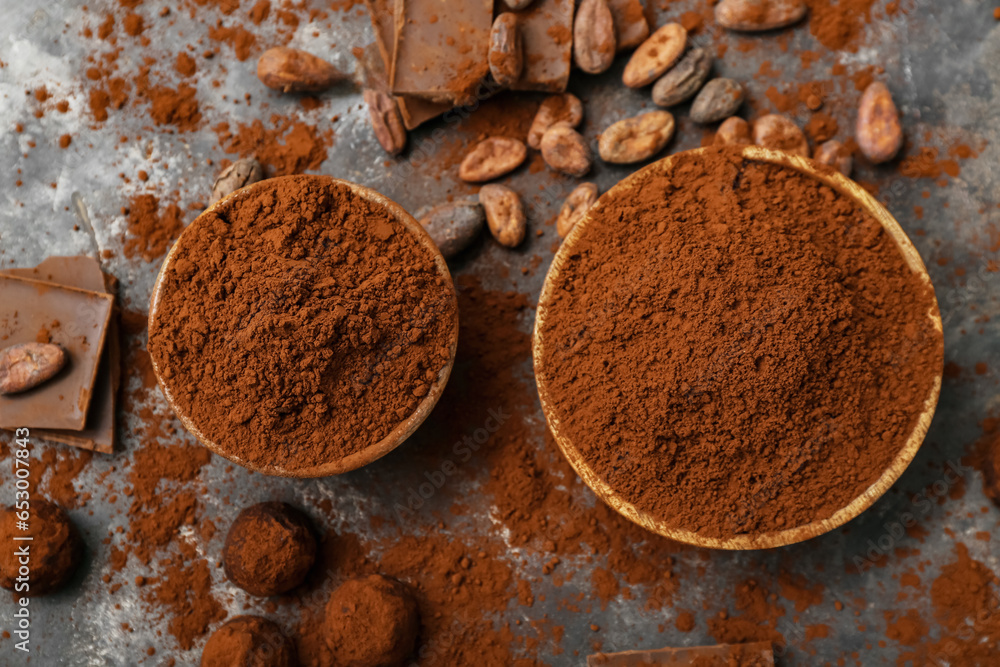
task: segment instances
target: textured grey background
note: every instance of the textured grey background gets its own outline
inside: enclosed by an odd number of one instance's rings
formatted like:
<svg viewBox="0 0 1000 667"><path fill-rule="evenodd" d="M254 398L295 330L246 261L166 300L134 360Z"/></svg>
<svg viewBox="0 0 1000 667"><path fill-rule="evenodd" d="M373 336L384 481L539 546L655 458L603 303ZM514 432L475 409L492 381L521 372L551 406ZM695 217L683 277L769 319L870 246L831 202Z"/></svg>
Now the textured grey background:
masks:
<svg viewBox="0 0 1000 667"><path fill-rule="evenodd" d="M859 170L858 179L879 183L879 197L896 214L930 268L946 323L947 359L966 369L960 378L946 380L932 430L916 460L894 489L847 529L791 548L755 553L680 553L674 572L680 581L677 608L731 607L732 586L748 572L791 570L825 585L824 603L797 615L789 611L777 627L797 649L783 664L820 664L856 650L863 665L893 663L900 647L884 638L883 610L927 603L897 601L899 571L924 563L924 585L953 557L955 540L965 542L974 556L998 571L997 550L974 534L995 529L999 515L981 495L979 473L964 471L965 497L933 505L919 515L927 537L894 539L893 547L919 548L920 556L901 560L890 553L887 565L857 576L850 563L888 533L885 524L914 509L911 496L941 479L945 462L957 460L980 433L979 422L997 407L1000 274L989 271L989 238L1000 230L1000 111L1000 23L990 18L994 2L915 0L901 3L909 12L867 26L866 45L855 53L823 54L807 78L825 79L837 59L849 66L881 65L905 117L906 131L918 144L946 148L955 141L989 143L978 159L963 162L961 175L945 187L901 177L894 168ZM50 255L116 251L103 265L122 279L122 302L129 309L144 309L157 265L127 261L120 252L125 222L119 207L144 187L136 179L125 185L118 173L134 174L158 157L151 183L164 191L181 190L183 204L206 199L215 172L204 160L223 158L209 125L291 112L321 126L338 113L337 141L321 171L376 188L413 211L446 195L451 183L398 163L390 168L369 131L357 90L327 93L322 109L309 112L264 90L254 77L252 59L242 64L223 56L199 73L198 93L207 121L200 132L173 135L145 129L150 120L134 110L112 115L111 121L95 128L87 115L81 61L94 44L78 35L85 20L84 0L47 2L0 1L0 149L3 159L0 217L0 264L29 267ZM111 515L101 492L73 517L84 530L91 554L84 572L71 590L34 602L35 665L122 665L138 663L148 645L158 649L152 665L173 654L181 665L195 663L198 652L178 653L171 637L159 637L133 587L125 587L112 599L104 594L108 549L100 540L124 517ZM338 478L301 482L222 473L228 462L216 458L202 473L210 490L206 513L224 528L242 504L275 496L309 505L318 498L332 499L336 515L326 525L364 533L368 507L386 513L420 471L411 469L404 449L361 471ZM535 595L549 594L529 611L513 607L507 620L548 616L566 627L559 657L544 642L537 656L558 665L579 664L573 653L600 638L606 650L711 642L703 626L685 635L672 630L675 611L644 612L642 591L587 614L570 614L558 604L579 589L587 595L591 564L569 560L561 566L581 571L561 590L535 583ZM531 211L531 225L546 231L514 253L485 240L454 266L456 271L480 274L488 286L538 294L556 234L548 221L573 182L520 172L510 180L524 193L545 187ZM795 49L823 49L799 26L784 53L777 38L722 37L732 45L717 71L747 82L752 100L766 110L765 88L783 80L755 77L765 59L791 79L802 68ZM627 90L618 83L625 59L618 59L611 72L596 78L576 73L570 87L587 98L585 132L591 139L607 124L649 105L647 94ZM320 24L318 38L304 21L293 42L354 69L349 47L372 41L367 16L353 11ZM149 2L137 10L148 19L151 50L159 56L205 32L205 27L179 10L174 28L164 29L152 20L161 3ZM97 489L96 478L115 466L106 483L125 487L124 461L138 443L130 434L139 416L121 415L122 447L113 457L97 457L77 483L80 490ZM494 534L487 499L477 491L479 478L459 482L474 513L472 523L481 534ZM33 118L34 102L24 91L41 85L72 105L70 113ZM702 135L681 114L671 152L699 145ZM629 171L598 164L593 178L604 190ZM411 140L432 155L441 148L431 133L439 123L415 133ZM802 644L804 625L828 623L831 636ZM660 14L660 23L702 2L674 2ZM0 664L22 663L6 639L0 643ZM91 26L112 0L89 0ZM220 581L219 589L233 594L229 612L241 610L245 598ZM125 41L122 58L139 59L145 50ZM55 138L68 131L75 138L69 150L58 149ZM13 604L0 602L0 627L7 627ZM522 277L534 254L543 258L540 270ZM744 54L736 46L748 39L762 39L758 47ZM970 372L977 361L990 364L985 376ZM3 496L11 496L9 470L3 470ZM254 106L231 103L252 90ZM119 142L119 135L142 135L142 142ZM926 208L923 221L913 216L913 205ZM833 600L842 600L849 609L835 613ZM135 634L121 631L122 621L133 623ZM24 134L14 133L15 122L24 123ZM521 324L530 330L530 311Z"/></svg>

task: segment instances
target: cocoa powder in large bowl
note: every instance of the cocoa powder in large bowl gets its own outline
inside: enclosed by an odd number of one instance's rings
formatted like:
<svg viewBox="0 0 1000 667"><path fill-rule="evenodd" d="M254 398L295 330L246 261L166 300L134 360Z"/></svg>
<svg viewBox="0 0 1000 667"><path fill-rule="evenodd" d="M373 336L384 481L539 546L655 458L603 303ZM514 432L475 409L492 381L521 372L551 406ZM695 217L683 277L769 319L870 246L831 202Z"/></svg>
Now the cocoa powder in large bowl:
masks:
<svg viewBox="0 0 1000 667"><path fill-rule="evenodd" d="M922 261L898 224L865 190L832 170L802 158L754 147L700 149L672 156L640 170L607 192L574 228L555 257L540 297L533 350L537 383L545 415L561 451L596 494L630 520L667 537L698 546L728 549L768 548L798 542L836 528L866 510L898 478L918 450L934 413L942 379L943 335L935 294Z"/></svg>
<svg viewBox="0 0 1000 667"><path fill-rule="evenodd" d="M352 471L390 452L417 429L440 397L453 365L458 335L457 296L445 261L424 229L399 205L370 189L326 176L289 176L255 183L211 206L186 228L165 261L152 293L148 347L159 384L182 423L209 449L245 467L268 474L292 477L318 477Z"/></svg>

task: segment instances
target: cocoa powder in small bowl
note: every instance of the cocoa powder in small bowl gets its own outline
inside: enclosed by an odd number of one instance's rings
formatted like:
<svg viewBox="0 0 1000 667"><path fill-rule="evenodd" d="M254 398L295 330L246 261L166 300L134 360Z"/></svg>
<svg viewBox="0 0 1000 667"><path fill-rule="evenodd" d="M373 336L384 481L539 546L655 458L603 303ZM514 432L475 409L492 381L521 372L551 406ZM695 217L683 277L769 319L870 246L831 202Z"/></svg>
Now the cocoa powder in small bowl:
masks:
<svg viewBox="0 0 1000 667"><path fill-rule="evenodd" d="M669 538L701 546L734 549L773 547L804 540L840 526L872 504L901 474L920 446L936 405L943 365L943 341L936 299L922 261L896 222L870 195L832 169L797 157L752 146L692 150L650 165L606 193L571 232L553 262L540 299L534 346L536 377L546 418L564 455L598 495L626 517Z"/></svg>
<svg viewBox="0 0 1000 667"><path fill-rule="evenodd" d="M444 259L420 224L395 203L367 188L325 176L291 176L263 181L243 189L209 208L186 228L163 265L151 299L148 347L161 388L185 426L214 452L250 469L281 476L316 477L354 470L391 451L417 428L441 395L454 359L458 330L457 297Z"/></svg>

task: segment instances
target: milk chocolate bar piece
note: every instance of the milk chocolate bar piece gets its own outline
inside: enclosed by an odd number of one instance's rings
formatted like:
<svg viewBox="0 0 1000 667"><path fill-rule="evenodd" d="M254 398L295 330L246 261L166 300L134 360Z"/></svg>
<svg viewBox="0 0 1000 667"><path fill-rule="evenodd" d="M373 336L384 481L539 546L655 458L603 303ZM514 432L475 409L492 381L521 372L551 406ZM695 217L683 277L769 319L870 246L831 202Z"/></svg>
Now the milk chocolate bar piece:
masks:
<svg viewBox="0 0 1000 667"><path fill-rule="evenodd" d="M79 431L48 429L35 429L33 434L45 439L103 453L113 453L115 439L115 400L120 381L120 344L117 320L112 316L107 335L107 342L101 358L84 429ZM2 272L7 275L38 280L113 295L116 290L116 279L102 271L97 261L85 256L68 257L50 257L34 268L10 269Z"/></svg>
<svg viewBox="0 0 1000 667"><path fill-rule="evenodd" d="M68 367L47 383L27 392L0 397L0 428L13 429L24 427L44 429L67 429L77 431L84 430L113 306L113 298L106 293L66 287L51 283L0 274L0 342L3 346L36 341L58 343L67 351L69 356Z"/></svg>
<svg viewBox="0 0 1000 667"><path fill-rule="evenodd" d="M521 33L524 55L524 65L521 78L510 87L514 90L529 90L553 92L564 92L570 75L572 56L572 35L574 8L574 0L535 0L526 9L516 12Z"/></svg>
<svg viewBox="0 0 1000 667"><path fill-rule="evenodd" d="M612 15L616 35L618 52L635 48L643 42L651 33L641 0L609 0L608 2Z"/></svg>
<svg viewBox="0 0 1000 667"><path fill-rule="evenodd" d="M650 666L695 667L774 667L774 659L772 645L768 641L744 644L733 644L697 647L672 648L644 651L629 651L618 653L601 653L588 656L587 667L646 667Z"/></svg>
<svg viewBox="0 0 1000 667"><path fill-rule="evenodd" d="M395 48L389 74L392 91L396 94L412 95L435 102L459 105L474 101L477 90L489 71L488 60L489 38L493 17L493 0L395 0Z"/></svg>
<svg viewBox="0 0 1000 667"><path fill-rule="evenodd" d="M365 70L366 86L384 92L390 93L388 73L394 58L395 48L395 8L396 0L366 0L375 34L379 58L374 58L367 47L362 57L362 64ZM395 96L406 129L411 130L451 109L453 105L448 103L436 103L412 96Z"/></svg>

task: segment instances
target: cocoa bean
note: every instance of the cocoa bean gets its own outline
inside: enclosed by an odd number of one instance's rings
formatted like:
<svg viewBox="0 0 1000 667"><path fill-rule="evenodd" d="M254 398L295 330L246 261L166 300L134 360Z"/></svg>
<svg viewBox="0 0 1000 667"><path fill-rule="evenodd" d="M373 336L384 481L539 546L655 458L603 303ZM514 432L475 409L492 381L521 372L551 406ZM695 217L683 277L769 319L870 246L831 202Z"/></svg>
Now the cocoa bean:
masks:
<svg viewBox="0 0 1000 667"><path fill-rule="evenodd" d="M528 133L527 143L531 148L540 149L541 140L545 132L553 125L559 122L565 122L574 128L580 124L583 114L583 106L579 98L569 92L558 95L551 95L544 100L536 113Z"/></svg>
<svg viewBox="0 0 1000 667"><path fill-rule="evenodd" d="M68 357L64 349L57 344L43 343L24 343L7 347L0 351L0 396L26 391L39 385L54 377L67 363Z"/></svg>
<svg viewBox="0 0 1000 667"><path fill-rule="evenodd" d="M657 30L636 49L626 66L623 75L623 81L626 86L633 88L640 88L653 82L678 61L685 51L687 43L687 30L678 23L668 23Z"/></svg>
<svg viewBox="0 0 1000 667"><path fill-rule="evenodd" d="M404 125L395 99L387 93L371 89L365 89L363 96L368 107L370 120L376 138L385 151L394 156L400 154L405 147L407 140L407 133Z"/></svg>
<svg viewBox="0 0 1000 667"><path fill-rule="evenodd" d="M581 70L591 74L597 74L605 71L611 66L617 50L615 29L612 15L607 0L580 0L574 21L573 40L574 61Z"/></svg>
<svg viewBox="0 0 1000 667"><path fill-rule="evenodd" d="M903 143L903 133L898 110L886 85L880 82L874 82L867 87L860 101L856 126L856 140L861 151L872 163L879 164L893 159L898 153Z"/></svg>
<svg viewBox="0 0 1000 667"><path fill-rule="evenodd" d="M845 176L850 176L853 166L853 157L843 144L839 141L835 140L829 140L817 147L813 159L820 163L836 168L841 173Z"/></svg>
<svg viewBox="0 0 1000 667"><path fill-rule="evenodd" d="M527 149L523 142L514 138L502 137L491 137L479 143L463 160L459 169L459 175L462 180L469 182L485 182L506 174L512 171L522 164L527 155Z"/></svg>
<svg viewBox="0 0 1000 667"><path fill-rule="evenodd" d="M260 163L255 158L245 158L236 161L223 170L218 176L213 184L212 193L209 204L213 204L242 188L262 180L264 176Z"/></svg>
<svg viewBox="0 0 1000 667"><path fill-rule="evenodd" d="M526 218L521 200L517 193L505 186L494 184L482 186L479 193L479 200L485 212L488 226L491 233L498 242L505 246L513 248L519 245L524 239L526 232Z"/></svg>
<svg viewBox="0 0 1000 667"><path fill-rule="evenodd" d="M490 36L490 46L488 54L488 59L490 70L497 83L503 86L511 86L520 78L523 68L523 46L517 16L509 12L504 12L497 17L493 24Z"/></svg>
<svg viewBox="0 0 1000 667"><path fill-rule="evenodd" d="M805 157L811 156L807 138L803 132L795 123L785 116L774 114L769 114L755 121L753 127L753 133L754 143L759 146Z"/></svg>
<svg viewBox="0 0 1000 667"><path fill-rule="evenodd" d="M584 137L567 123L561 122L550 127L543 136L541 143L541 150L544 161L554 170L576 177L581 177L589 171L592 165L592 155L590 147Z"/></svg>
<svg viewBox="0 0 1000 667"><path fill-rule="evenodd" d="M648 159L664 148L673 135L675 127L674 117L669 112L657 110L645 113L616 122L604 131L599 140L599 154L604 161L619 164L628 164Z"/></svg>
<svg viewBox="0 0 1000 667"><path fill-rule="evenodd" d="M659 106L668 107L683 103L695 95L704 84L708 77L712 66L713 59L707 50L699 47L691 48L680 61L664 74L654 85L652 91L652 100Z"/></svg>
<svg viewBox="0 0 1000 667"><path fill-rule="evenodd" d="M721 123L716 133L714 141L714 145L748 145L752 144L751 134L749 125L744 119L733 116Z"/></svg>
<svg viewBox="0 0 1000 667"><path fill-rule="evenodd" d="M744 101L745 92L741 84L732 79L724 78L717 78L708 82L697 95L691 107L690 116L693 121L702 124L707 124L719 121L734 115Z"/></svg>
<svg viewBox="0 0 1000 667"><path fill-rule="evenodd" d="M465 199L435 206L419 217L419 222L429 234L446 259L453 257L466 248L479 234L485 220L485 213L482 206L475 199Z"/></svg>
<svg viewBox="0 0 1000 667"><path fill-rule="evenodd" d="M566 199L561 207L557 220L556 226L557 232L561 238L566 238L570 232L596 202L599 194L597 186L592 183L582 183L574 189Z"/></svg>
<svg viewBox="0 0 1000 667"><path fill-rule="evenodd" d="M527 8L531 4L533 0L504 0L504 4L511 10L518 11Z"/></svg>
<svg viewBox="0 0 1000 667"><path fill-rule="evenodd" d="M333 65L325 60L303 50L286 47L275 47L264 52L258 61L257 70L258 77L265 86L287 93L292 92L320 92L339 82L346 80L347 76Z"/></svg>
<svg viewBox="0 0 1000 667"><path fill-rule="evenodd" d="M785 27L801 20L806 14L807 6L804 0L722 0L715 7L715 18L717 23L723 27L732 30L751 32L770 30Z"/></svg>

